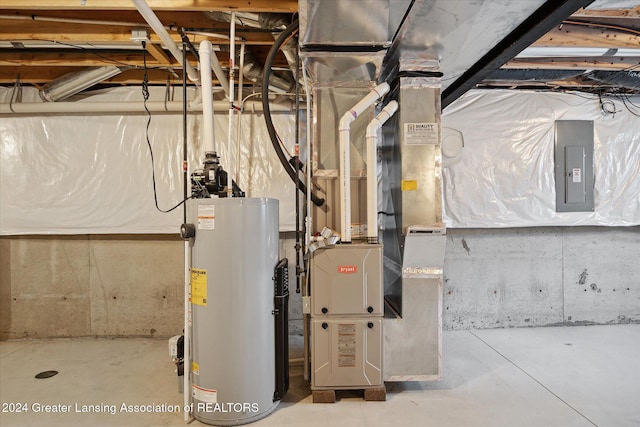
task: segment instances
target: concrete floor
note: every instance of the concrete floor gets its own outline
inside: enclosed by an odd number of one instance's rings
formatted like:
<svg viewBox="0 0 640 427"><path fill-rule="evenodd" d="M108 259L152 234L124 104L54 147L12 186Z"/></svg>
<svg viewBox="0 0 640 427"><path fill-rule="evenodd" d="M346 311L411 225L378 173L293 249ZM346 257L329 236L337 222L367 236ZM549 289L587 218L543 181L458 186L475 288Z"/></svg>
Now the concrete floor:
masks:
<svg viewBox="0 0 640 427"><path fill-rule="evenodd" d="M443 333L443 381L430 383L387 383L387 402L365 402L356 393L344 393L337 404L312 404L308 385L303 380L300 366L292 367L290 392L272 415L252 425L257 426L421 426L639 426L640 420L640 324L625 325L450 331ZM183 396L177 393L177 382L164 340L148 339L59 339L51 340L0 342L0 422L1 426L184 426L183 413L122 413L120 405L181 405ZM74 409L83 405L116 405L115 413L55 413L35 412L39 403ZM46 370L59 370L58 376L41 380L35 379L34 374ZM26 413L6 412L16 408L28 408Z"/></svg>

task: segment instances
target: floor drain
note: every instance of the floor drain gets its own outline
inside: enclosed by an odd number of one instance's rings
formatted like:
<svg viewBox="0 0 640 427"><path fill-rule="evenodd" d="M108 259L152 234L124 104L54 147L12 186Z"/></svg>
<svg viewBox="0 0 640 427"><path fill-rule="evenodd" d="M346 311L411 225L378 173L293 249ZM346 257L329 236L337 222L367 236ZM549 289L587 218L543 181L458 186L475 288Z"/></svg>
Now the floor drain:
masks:
<svg viewBox="0 0 640 427"><path fill-rule="evenodd" d="M58 371L52 370L51 371L47 371L41 372L36 375L35 374L35 378L40 379L44 379L52 377L58 374Z"/></svg>

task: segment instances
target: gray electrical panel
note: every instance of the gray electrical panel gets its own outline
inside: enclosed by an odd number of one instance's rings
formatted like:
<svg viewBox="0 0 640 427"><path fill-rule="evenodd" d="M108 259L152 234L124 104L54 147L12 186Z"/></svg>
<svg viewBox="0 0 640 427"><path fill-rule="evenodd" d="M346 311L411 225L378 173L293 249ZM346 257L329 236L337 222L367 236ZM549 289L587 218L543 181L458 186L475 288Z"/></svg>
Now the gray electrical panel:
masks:
<svg viewBox="0 0 640 427"><path fill-rule="evenodd" d="M594 142L593 121L566 120L566 121L555 121L555 172L556 212L571 212L594 211L594 179L593 156Z"/></svg>

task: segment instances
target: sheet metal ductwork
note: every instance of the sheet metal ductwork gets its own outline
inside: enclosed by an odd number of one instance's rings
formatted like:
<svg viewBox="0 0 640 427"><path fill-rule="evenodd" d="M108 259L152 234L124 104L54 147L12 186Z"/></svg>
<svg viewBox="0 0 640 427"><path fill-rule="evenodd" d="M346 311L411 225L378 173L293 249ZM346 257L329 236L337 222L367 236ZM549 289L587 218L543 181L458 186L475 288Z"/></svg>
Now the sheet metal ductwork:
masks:
<svg viewBox="0 0 640 427"><path fill-rule="evenodd" d="M243 71L245 78L255 83L261 84L264 76L264 66L255 56L250 50L245 48L245 55ZM292 91L294 87L294 81L279 74L272 73L269 77L269 82L270 90L277 92L286 93ZM236 58L237 63L240 63L238 58Z"/></svg>
<svg viewBox="0 0 640 427"><path fill-rule="evenodd" d="M274 39L278 37L279 32L285 29L292 21L291 16L287 14L236 12L236 25L257 29L274 30ZM254 82L261 82L263 73L263 66L249 50L245 48L245 66L243 70L245 77ZM293 76L296 76L297 60L297 42L293 38L281 47ZM272 74L270 78L270 85L274 88L287 92L293 89L294 81L286 76L280 76ZM231 22L231 13L227 12L205 12L206 16L213 20L221 22Z"/></svg>
<svg viewBox="0 0 640 427"><path fill-rule="evenodd" d="M39 92L41 97L44 101L51 102L62 101L82 91L122 72L121 68L114 66L103 66L101 67L93 67L80 71L67 74L59 78L44 86Z"/></svg>
<svg viewBox="0 0 640 427"><path fill-rule="evenodd" d="M603 83L610 84L633 90L640 91L640 72L636 71L593 71L586 74L585 77Z"/></svg>

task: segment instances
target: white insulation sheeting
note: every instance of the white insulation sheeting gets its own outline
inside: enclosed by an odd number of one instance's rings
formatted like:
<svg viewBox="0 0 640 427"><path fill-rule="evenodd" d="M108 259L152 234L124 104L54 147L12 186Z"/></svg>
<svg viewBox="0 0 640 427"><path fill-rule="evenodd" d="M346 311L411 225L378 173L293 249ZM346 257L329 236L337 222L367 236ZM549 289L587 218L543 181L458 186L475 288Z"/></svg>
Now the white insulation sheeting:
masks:
<svg viewBox="0 0 640 427"><path fill-rule="evenodd" d="M468 93L445 109L442 118L443 126L462 131L464 138L462 161L443 170L445 222L449 228L489 228L543 226L568 226L587 225L628 226L640 224L640 118L630 112L619 99L604 97L608 111L615 107L616 114L603 115L598 97L585 94L559 94L544 92L519 92L504 90L481 91L477 90ZM554 147L554 124L555 120L594 120L594 136L595 212L555 212ZM640 97L629 98L636 106L630 106L637 115L640 111Z"/></svg>
<svg viewBox="0 0 640 427"><path fill-rule="evenodd" d="M153 194L151 160L145 136L147 116L143 113L128 115L93 115L7 116L0 118L0 235L36 234L177 233L183 218L182 206L167 214L156 211ZM279 162L270 142L262 114L247 112L242 115L239 183L249 197L272 197L280 200L280 229L284 232L295 228L294 186ZM154 156L159 208L168 209L183 200L183 182L182 163L183 129L181 113L152 115L149 136ZM201 167L204 150L201 114L188 114L189 171ZM139 89L118 88L85 96L76 102L122 102L142 100ZM280 136L292 153L295 128L295 115L286 113L275 113L272 118ZM219 112L215 118L217 146L223 168L228 169L227 144L219 143L227 140L228 115ZM22 102L36 102L38 98L36 91L23 87ZM11 97L11 89L0 88L0 102L8 103ZM163 101L164 89L152 89L151 101Z"/></svg>

